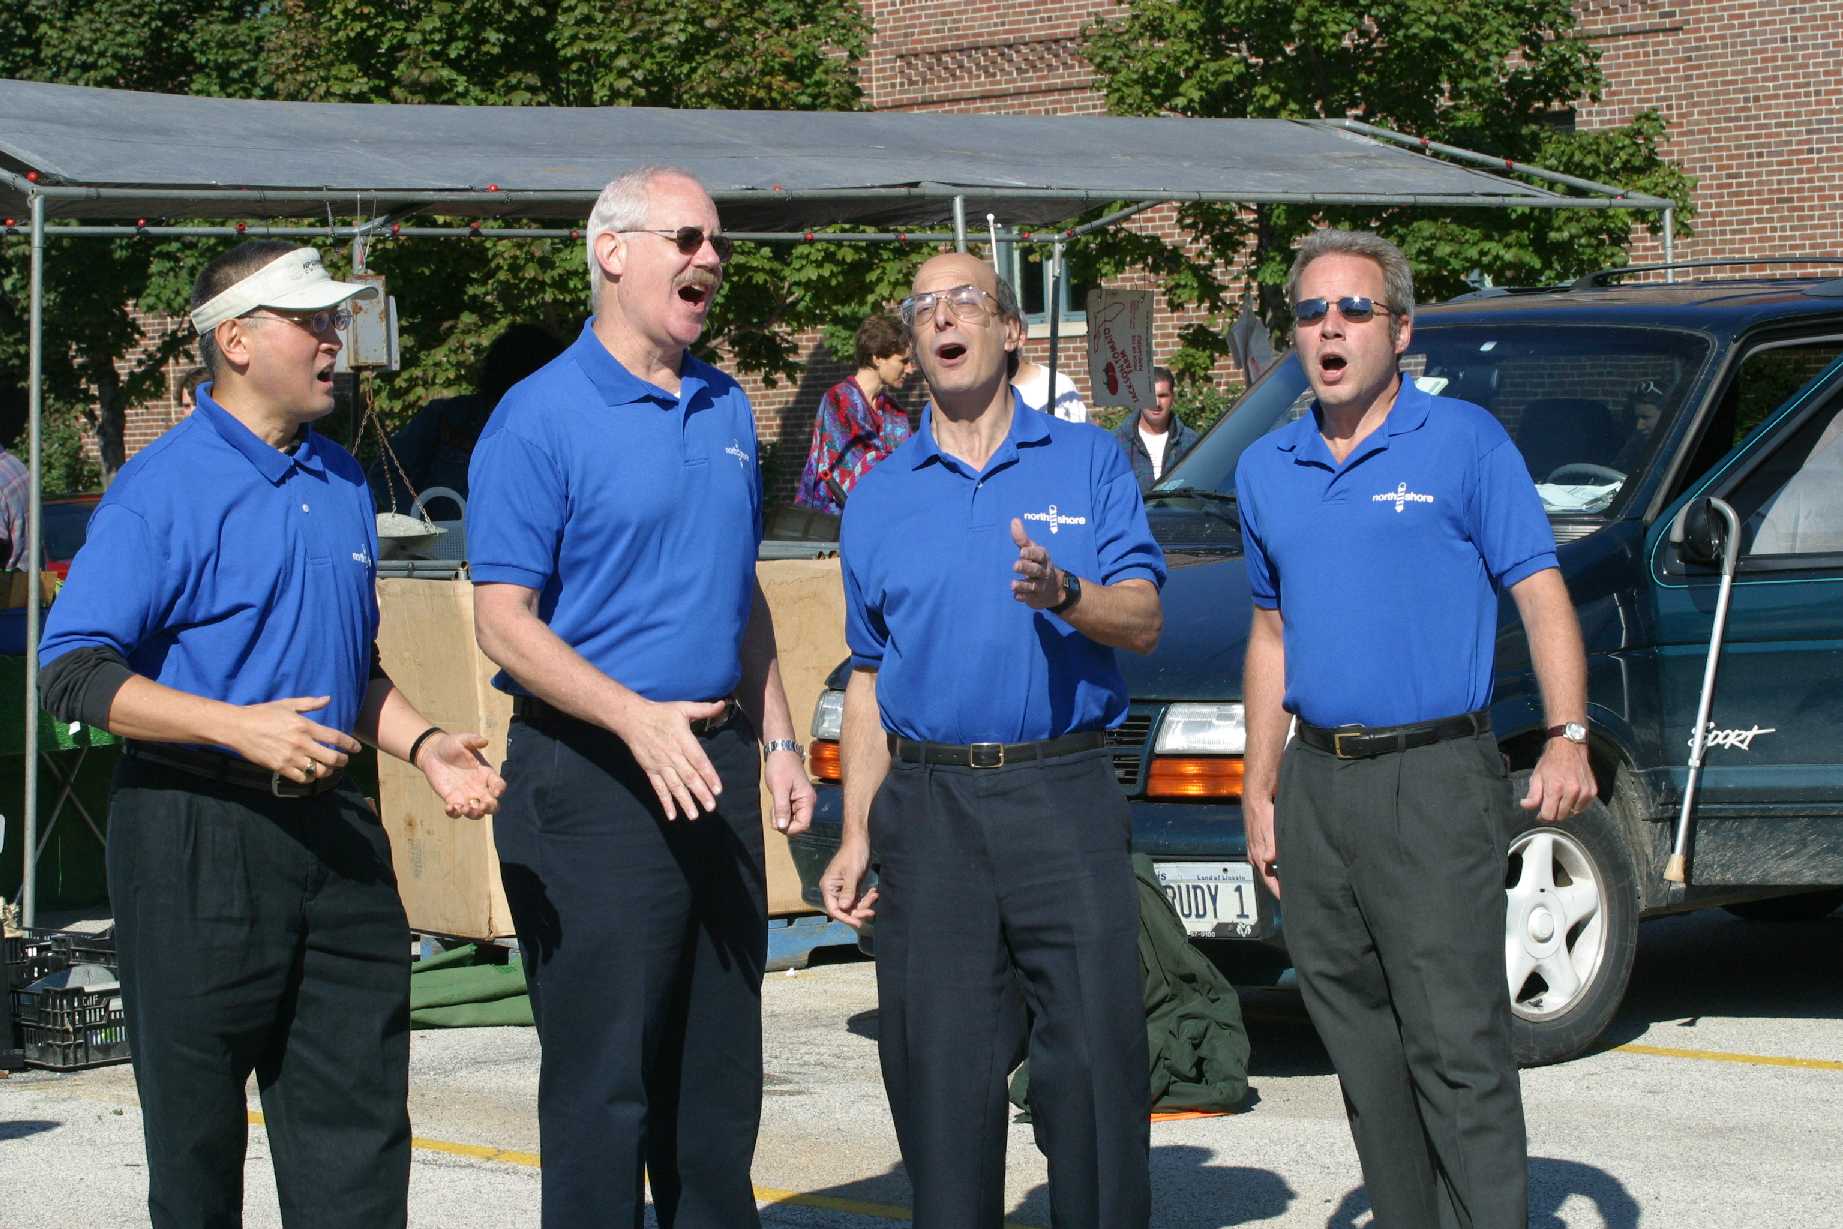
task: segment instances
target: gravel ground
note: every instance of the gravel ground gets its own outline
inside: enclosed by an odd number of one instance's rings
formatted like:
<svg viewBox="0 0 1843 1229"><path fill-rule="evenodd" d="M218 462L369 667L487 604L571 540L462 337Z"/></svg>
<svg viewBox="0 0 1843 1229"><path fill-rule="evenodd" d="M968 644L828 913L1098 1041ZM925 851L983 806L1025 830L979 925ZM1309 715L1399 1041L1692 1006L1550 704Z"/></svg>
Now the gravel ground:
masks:
<svg viewBox="0 0 1843 1229"><path fill-rule="evenodd" d="M1814 924L1748 924L1718 912L1647 924L1627 1005L1597 1051L1573 1062L1522 1074L1530 1137L1531 1226L1620 1229L1718 1224L1727 1229L1843 1224L1843 913ZM875 989L870 965L848 958L769 978L765 988L768 1078L755 1178L768 1229L869 1229L906 1220L909 1197L877 1071ZM1245 998L1255 1050L1250 1104L1234 1116L1153 1125L1154 1225L1174 1229L1259 1225L1358 1229L1370 1221L1334 1078L1295 996L1261 991ZM537 1226L536 1041L530 1030L496 1029L414 1034L411 1111L418 1140L411 1191L411 1225L448 1228ZM71 1075L31 1072L0 1082L0 1227L55 1229L144 1223L145 1178L136 1095L126 1066ZM1009 1224L1048 1226L1045 1167L1025 1124L1010 1133ZM247 1171L247 1225L279 1225L265 1136L252 1128Z"/></svg>

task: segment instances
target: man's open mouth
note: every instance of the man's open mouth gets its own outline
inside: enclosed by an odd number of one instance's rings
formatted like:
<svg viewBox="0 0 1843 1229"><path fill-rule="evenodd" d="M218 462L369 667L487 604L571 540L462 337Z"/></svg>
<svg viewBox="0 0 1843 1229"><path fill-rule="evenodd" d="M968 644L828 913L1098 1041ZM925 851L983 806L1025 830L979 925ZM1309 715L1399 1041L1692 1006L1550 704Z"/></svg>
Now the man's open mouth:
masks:
<svg viewBox="0 0 1843 1229"><path fill-rule="evenodd" d="M947 342L936 348L937 357L946 362L954 362L964 356L967 351L966 345L958 342Z"/></svg>
<svg viewBox="0 0 1843 1229"><path fill-rule="evenodd" d="M1319 362L1321 370L1328 374L1334 374L1341 373L1348 365L1348 361L1344 356L1336 354L1325 354L1320 357Z"/></svg>
<svg viewBox="0 0 1843 1229"><path fill-rule="evenodd" d="M675 289L675 293L681 300L695 307L706 306L713 296L717 287L717 279L702 270L692 270L684 275Z"/></svg>
<svg viewBox="0 0 1843 1229"><path fill-rule="evenodd" d="M333 380L335 367L333 363L327 363L315 370L315 378L317 382L330 386Z"/></svg>

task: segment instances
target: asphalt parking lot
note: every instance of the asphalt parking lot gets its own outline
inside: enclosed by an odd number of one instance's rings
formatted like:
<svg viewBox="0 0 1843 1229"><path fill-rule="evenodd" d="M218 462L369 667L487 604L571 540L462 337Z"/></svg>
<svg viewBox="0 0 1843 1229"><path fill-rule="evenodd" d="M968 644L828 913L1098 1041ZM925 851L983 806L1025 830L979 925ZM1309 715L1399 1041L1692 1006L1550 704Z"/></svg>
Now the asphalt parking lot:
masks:
<svg viewBox="0 0 1843 1229"><path fill-rule="evenodd" d="M1815 924L1748 924L1718 911L1646 924L1629 999L1600 1048L1575 1062L1522 1074L1530 1137L1531 1225L1541 1229L1833 1226L1843 1220L1843 912ZM755 1182L768 1229L869 1229L906 1222L909 1197L877 1072L872 966L848 957L770 978L765 989L768 1077ZM1247 1225L1358 1229L1370 1221L1334 1076L1295 996L1259 991L1245 999L1254 1049L1249 1105L1233 1116L1153 1125L1154 1224L1162 1229L1211 1229ZM412 1226L537 1226L536 1043L529 1029L416 1033L412 1047L412 1114L417 1140L411 1192ZM144 1223L144 1173L134 1087L126 1066L72 1075L31 1072L0 1082L0 1227L70 1229ZM1044 1165L1026 1124L1011 1128L1008 1225L1048 1227ZM265 1138L255 1113L247 1172L247 1225L278 1225Z"/></svg>

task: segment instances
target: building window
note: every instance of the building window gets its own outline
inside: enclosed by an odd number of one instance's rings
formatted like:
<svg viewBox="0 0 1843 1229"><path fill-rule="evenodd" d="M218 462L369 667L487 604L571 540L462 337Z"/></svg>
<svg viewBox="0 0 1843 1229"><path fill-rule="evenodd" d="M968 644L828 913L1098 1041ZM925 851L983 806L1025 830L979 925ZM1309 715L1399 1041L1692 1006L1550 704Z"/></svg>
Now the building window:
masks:
<svg viewBox="0 0 1843 1229"><path fill-rule="evenodd" d="M1047 325L1049 318L1048 275L1053 249L1049 244L1023 244L1001 243L999 247L999 265L1008 270L1008 278L1016 292L1028 325ZM1085 302L1092 284L1067 277L1068 265L1065 257L1064 276L1058 280L1059 317L1064 324L1085 321Z"/></svg>

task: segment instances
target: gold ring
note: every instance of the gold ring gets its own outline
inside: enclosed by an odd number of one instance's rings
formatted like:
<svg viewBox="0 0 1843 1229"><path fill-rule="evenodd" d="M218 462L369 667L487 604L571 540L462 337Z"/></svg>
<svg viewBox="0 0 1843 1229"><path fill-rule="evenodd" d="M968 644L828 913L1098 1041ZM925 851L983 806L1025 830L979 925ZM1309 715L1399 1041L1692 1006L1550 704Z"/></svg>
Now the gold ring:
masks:
<svg viewBox="0 0 1843 1229"><path fill-rule="evenodd" d="M309 759L304 766L303 771L306 777L311 780L317 776L318 768L317 762Z"/></svg>

